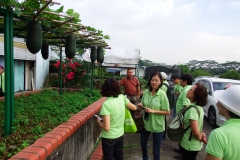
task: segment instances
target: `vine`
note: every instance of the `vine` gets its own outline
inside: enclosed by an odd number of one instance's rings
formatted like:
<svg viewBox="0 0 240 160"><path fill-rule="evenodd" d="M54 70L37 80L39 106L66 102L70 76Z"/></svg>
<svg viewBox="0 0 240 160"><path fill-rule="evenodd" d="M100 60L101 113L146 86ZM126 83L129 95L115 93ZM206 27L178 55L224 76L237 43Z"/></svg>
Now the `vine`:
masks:
<svg viewBox="0 0 240 160"><path fill-rule="evenodd" d="M51 4L45 8L43 12L37 17L37 20L41 21L42 24L44 28L43 27L44 35L44 39L53 44L62 43L61 39L65 37L67 33L71 33L76 35L74 36L78 36L78 30L80 30L84 32L91 32L91 35L95 35L101 37L101 41L102 45L107 45L105 41L103 41L111 38L107 35L104 35L102 31L89 26L83 27L85 26L79 27L81 26L80 21L81 23L80 14L76 12L72 9L68 9L65 13L64 10L64 6L61 6L57 9L55 9L49 8L53 5ZM37 11L41 9L46 3L45 1L37 0L26 0L20 3L18 0L3 0L3 3L0 8L6 8L10 9L19 17L23 16L30 20L32 19L36 12ZM87 48L93 45L100 45L98 44L93 42L100 40L98 38L95 40L91 38L86 37L84 38L78 38L78 43L83 45L79 47L82 48ZM23 28L27 25L25 21L16 21L18 22L14 22L14 28L16 29ZM59 27L56 25L60 24L52 20L58 20L56 21L63 22L67 21L72 17L74 18L68 23L64 24ZM24 37L27 35L26 34L25 30L21 30L16 36ZM48 30L49 31L55 31L56 34L49 34ZM60 39L55 39L53 38L60 35ZM57 14L65 15L65 18L64 16L60 16ZM72 25L72 24L76 24L77 25Z"/></svg>

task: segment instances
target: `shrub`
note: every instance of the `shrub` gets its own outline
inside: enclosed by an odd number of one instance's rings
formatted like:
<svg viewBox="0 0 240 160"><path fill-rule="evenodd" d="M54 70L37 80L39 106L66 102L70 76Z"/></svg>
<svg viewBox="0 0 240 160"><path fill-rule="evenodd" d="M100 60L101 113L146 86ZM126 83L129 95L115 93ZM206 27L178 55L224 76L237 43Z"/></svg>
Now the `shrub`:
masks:
<svg viewBox="0 0 240 160"><path fill-rule="evenodd" d="M86 72L86 64L85 62L83 66L83 62L74 58L72 59L66 59L63 61L61 67L60 64L60 60L56 61L54 64L50 64L52 65L59 70L60 70L60 67L62 68L62 72L63 84L65 87L72 88L78 86L79 83L85 80Z"/></svg>

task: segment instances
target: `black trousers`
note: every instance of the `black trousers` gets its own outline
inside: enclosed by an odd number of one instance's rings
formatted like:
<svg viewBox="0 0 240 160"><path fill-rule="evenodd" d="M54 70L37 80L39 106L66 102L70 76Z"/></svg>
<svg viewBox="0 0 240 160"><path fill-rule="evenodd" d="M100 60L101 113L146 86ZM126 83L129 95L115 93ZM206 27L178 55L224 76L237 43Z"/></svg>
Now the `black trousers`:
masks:
<svg viewBox="0 0 240 160"><path fill-rule="evenodd" d="M179 144L181 154L182 156L182 160L196 160L197 155L199 151L191 151L187 150L180 145Z"/></svg>
<svg viewBox="0 0 240 160"><path fill-rule="evenodd" d="M0 97L4 97L5 95L5 93L0 93Z"/></svg>
<svg viewBox="0 0 240 160"><path fill-rule="evenodd" d="M102 143L103 155L103 159L106 160L123 160L123 151L124 139L124 135L120 137L115 139L102 138Z"/></svg>
<svg viewBox="0 0 240 160"><path fill-rule="evenodd" d="M0 97L6 96L5 95L5 93L3 91L1 87L0 90Z"/></svg>

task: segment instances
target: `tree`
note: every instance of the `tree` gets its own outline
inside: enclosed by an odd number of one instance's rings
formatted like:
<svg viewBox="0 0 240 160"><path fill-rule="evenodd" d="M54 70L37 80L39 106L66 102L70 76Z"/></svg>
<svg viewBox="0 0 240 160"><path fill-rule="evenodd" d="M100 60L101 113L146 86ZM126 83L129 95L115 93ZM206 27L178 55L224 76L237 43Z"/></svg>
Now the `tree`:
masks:
<svg viewBox="0 0 240 160"><path fill-rule="evenodd" d="M210 73L200 69L197 69L193 71L192 74L194 77L195 78L199 76L212 76L212 74L210 74Z"/></svg>
<svg viewBox="0 0 240 160"><path fill-rule="evenodd" d="M240 74L235 70L228 70L228 71L224 73L219 76L221 78L227 78L231 79L240 80Z"/></svg>
<svg viewBox="0 0 240 160"><path fill-rule="evenodd" d="M183 75L184 74L190 74L190 70L188 66L186 65L177 65L177 67L181 69Z"/></svg>

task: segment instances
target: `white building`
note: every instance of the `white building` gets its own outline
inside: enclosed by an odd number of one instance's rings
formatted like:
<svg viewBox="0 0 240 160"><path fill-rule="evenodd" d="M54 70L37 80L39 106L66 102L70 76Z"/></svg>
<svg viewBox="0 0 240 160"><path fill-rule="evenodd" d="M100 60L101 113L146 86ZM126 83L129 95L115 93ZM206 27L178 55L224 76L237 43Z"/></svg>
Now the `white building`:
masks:
<svg viewBox="0 0 240 160"><path fill-rule="evenodd" d="M41 89L45 80L45 79L49 72L49 60L44 60L42 57L41 52L40 50L37 54L33 54L29 52L24 41L24 39L20 38L14 38L14 52L13 50L14 58L14 92L30 90L37 89ZM4 36L0 34L0 64L4 66Z"/></svg>

